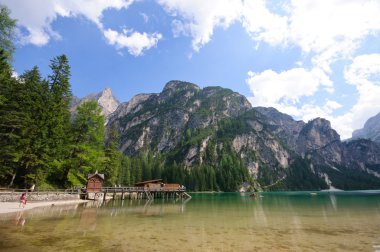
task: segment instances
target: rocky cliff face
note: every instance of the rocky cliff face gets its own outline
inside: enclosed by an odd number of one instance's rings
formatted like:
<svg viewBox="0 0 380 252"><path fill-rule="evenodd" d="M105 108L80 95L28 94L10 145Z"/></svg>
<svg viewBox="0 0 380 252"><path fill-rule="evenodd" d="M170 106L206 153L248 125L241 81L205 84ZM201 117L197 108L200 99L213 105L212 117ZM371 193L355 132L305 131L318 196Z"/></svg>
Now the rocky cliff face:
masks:
<svg viewBox="0 0 380 252"><path fill-rule="evenodd" d="M352 135L352 139L359 139L361 138L366 139L370 139L375 142L380 143L380 114L379 112L376 116L369 118L362 129L356 130L354 131Z"/></svg>
<svg viewBox="0 0 380 252"><path fill-rule="evenodd" d="M76 113L76 108L84 102L88 100L96 100L102 109L102 114L106 117L106 121L112 113L117 109L119 105L119 101L113 96L111 88L107 88L102 91L102 92L94 94L87 95L87 96L81 99L77 97L74 97L72 101L71 110L72 114L75 115Z"/></svg>
<svg viewBox="0 0 380 252"><path fill-rule="evenodd" d="M330 122L322 118L317 118L308 122L302 129L297 140L298 153L306 153L315 150L319 150L324 148L329 145L333 142L340 142L340 137L335 130L332 129Z"/></svg>
<svg viewBox="0 0 380 252"><path fill-rule="evenodd" d="M203 129L211 125L215 125L224 118L235 117L243 113L252 107L245 97L229 90L218 87L210 87L202 89L193 84L179 81L170 81L164 88L160 94L150 94L138 95L132 98L129 102L121 104L112 116L109 125L116 124L120 130L122 140L121 151L128 155L133 155L144 149L148 149L161 152L166 152L175 148L186 133L186 130L190 132Z"/></svg>
<svg viewBox="0 0 380 252"><path fill-rule="evenodd" d="M274 134L286 144L290 149L295 150L297 149L297 140L299 135L305 124L303 121L296 121L290 116L286 114L282 113L277 110L273 108L255 107L255 109L261 114L265 116L266 123L270 125L272 129L272 133Z"/></svg>
<svg viewBox="0 0 380 252"><path fill-rule="evenodd" d="M216 172L235 172L228 164L238 164L234 160L244 167L251 178L250 182L256 189L271 190L296 189L325 189L329 188L352 189L380 188L380 146L370 140L360 140L342 143L336 131L332 129L329 121L321 118L317 118L307 123L293 120L293 118L274 109L261 107L253 108L245 97L228 89L213 87L201 88L194 84L180 81L168 82L160 94L143 94L133 97L129 102L120 104L109 120L108 127L116 126L119 130L121 138L120 149L124 154L132 156L147 151L163 155L167 162L176 162L189 169L205 164L214 167Z"/></svg>

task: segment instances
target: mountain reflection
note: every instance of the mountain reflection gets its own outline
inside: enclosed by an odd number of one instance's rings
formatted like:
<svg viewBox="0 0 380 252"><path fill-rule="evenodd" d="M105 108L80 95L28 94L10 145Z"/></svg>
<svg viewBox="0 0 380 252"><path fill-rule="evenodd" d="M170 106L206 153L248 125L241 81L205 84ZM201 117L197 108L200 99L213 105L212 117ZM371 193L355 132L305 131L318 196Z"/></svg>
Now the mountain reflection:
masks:
<svg viewBox="0 0 380 252"><path fill-rule="evenodd" d="M33 209L17 215L13 215L11 219L0 218L0 228L1 244L12 251L33 251L43 247L42 251L94 251L134 251L145 250L168 251L340 251L373 251L380 247L380 193L356 192L333 193L325 192L282 193L258 193L256 197L252 197L248 194L230 193L193 193L191 201L171 200L118 200L103 202L90 202L78 205L54 206ZM26 236L33 242L26 245L21 242Z"/></svg>

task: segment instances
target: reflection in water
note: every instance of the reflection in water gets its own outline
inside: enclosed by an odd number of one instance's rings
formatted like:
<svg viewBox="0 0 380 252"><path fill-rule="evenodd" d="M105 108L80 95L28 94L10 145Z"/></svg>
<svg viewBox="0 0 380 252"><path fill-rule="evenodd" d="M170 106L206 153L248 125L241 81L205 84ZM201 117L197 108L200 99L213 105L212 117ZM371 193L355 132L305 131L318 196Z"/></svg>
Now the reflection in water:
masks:
<svg viewBox="0 0 380 252"><path fill-rule="evenodd" d="M80 215L80 219L78 227L78 230L82 232L83 232L84 237L86 235L87 231L94 231L96 228L96 223L97 209L95 208L85 208L81 211Z"/></svg>
<svg viewBox="0 0 380 252"><path fill-rule="evenodd" d="M336 198L334 194L331 194L329 195L331 204L334 210L337 211L337 205Z"/></svg>
<svg viewBox="0 0 380 252"><path fill-rule="evenodd" d="M264 193L252 198L247 194L231 193L193 194L191 201L171 200L119 200L104 202L92 202L75 206L57 206L34 209L15 216L10 220L0 218L0 251L7 251L70 251L137 251L141 250L174 251L314 251L374 251L380 248L380 192L371 194L355 193L318 193L314 195L307 193ZM23 219L28 221L26 225L21 225ZM27 244L23 243L25 239L32 241Z"/></svg>
<svg viewBox="0 0 380 252"><path fill-rule="evenodd" d="M23 212L21 211L16 214L15 223L16 227L17 225L21 226L24 226L26 221L26 220L23 216Z"/></svg>

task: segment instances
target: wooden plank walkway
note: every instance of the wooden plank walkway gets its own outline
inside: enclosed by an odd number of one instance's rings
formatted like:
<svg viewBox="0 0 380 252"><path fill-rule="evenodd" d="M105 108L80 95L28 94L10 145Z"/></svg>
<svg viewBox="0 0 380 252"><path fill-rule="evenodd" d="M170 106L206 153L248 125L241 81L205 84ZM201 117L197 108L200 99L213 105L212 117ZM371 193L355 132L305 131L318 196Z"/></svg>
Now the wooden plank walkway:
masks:
<svg viewBox="0 0 380 252"><path fill-rule="evenodd" d="M131 199L140 199L144 198L150 200L157 198L191 198L191 196L186 193L186 189L183 187L162 187L158 188L138 187L102 187L101 194L105 200L108 195L112 194L112 198L115 199L117 195L120 195L122 200L123 200L127 197ZM95 193L98 194L100 193Z"/></svg>

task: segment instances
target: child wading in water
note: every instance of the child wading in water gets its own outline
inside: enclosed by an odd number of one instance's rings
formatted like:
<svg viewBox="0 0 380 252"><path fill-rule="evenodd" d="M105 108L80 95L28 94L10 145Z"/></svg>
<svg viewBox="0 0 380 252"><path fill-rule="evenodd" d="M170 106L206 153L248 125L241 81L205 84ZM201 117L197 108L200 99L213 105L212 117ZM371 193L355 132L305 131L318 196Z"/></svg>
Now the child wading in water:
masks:
<svg viewBox="0 0 380 252"><path fill-rule="evenodd" d="M20 198L20 201L19 208L22 206L24 208L27 202L26 195L26 193L23 193Z"/></svg>

